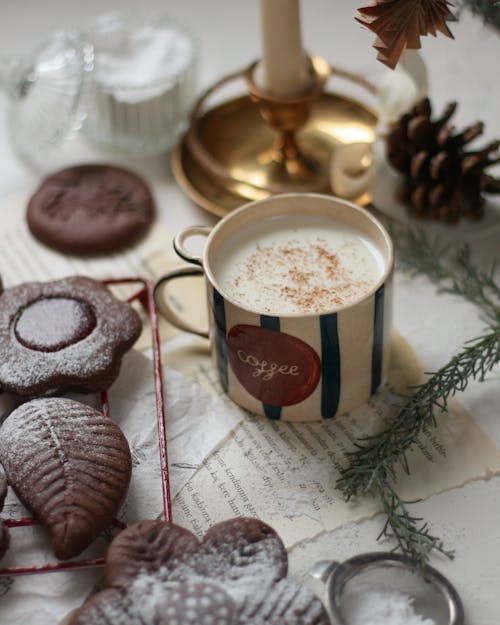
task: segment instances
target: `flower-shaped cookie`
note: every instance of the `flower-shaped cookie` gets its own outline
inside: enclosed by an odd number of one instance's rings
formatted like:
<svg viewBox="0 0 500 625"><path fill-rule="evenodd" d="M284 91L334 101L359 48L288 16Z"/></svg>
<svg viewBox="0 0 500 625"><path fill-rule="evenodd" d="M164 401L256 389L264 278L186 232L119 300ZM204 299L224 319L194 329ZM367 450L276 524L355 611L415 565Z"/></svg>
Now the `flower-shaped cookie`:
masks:
<svg viewBox="0 0 500 625"><path fill-rule="evenodd" d="M106 287L99 282L85 277L76 276L52 282L38 282L26 283L6 290L0 297L0 388L20 396L28 397L43 394L53 394L70 390L89 392L104 390L114 381L119 372L122 356L134 343L141 331L141 322L136 312L130 305L115 298Z"/></svg>
<svg viewBox="0 0 500 625"><path fill-rule="evenodd" d="M217 524L210 529L201 542L192 534L179 526L160 521L142 521L126 529L116 537L108 550L105 573L107 588L93 597L76 612L71 621L70 625L182 625L329 625L329 619L320 601L309 590L287 579L287 553L281 540L273 529L259 520L250 518L236 518Z"/></svg>

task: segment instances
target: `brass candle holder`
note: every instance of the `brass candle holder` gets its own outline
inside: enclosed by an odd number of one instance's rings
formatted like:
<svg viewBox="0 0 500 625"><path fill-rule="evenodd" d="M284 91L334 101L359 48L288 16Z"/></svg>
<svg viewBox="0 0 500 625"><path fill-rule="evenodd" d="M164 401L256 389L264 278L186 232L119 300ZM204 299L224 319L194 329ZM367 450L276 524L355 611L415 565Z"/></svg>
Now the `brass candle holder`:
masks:
<svg viewBox="0 0 500 625"><path fill-rule="evenodd" d="M309 120L311 103L323 94L326 81L330 73L330 67L317 57L310 60L309 74L310 78L310 87L303 95L293 98L274 98L259 88L255 79L258 62L253 63L244 73L250 97L258 106L262 119L275 134L274 143L267 149L257 155L256 162L264 168L265 183L261 187L272 193L286 192L292 190L306 192L325 191L329 188L328 173L324 163L313 154L304 150L300 145L298 139L298 132Z"/></svg>
<svg viewBox="0 0 500 625"><path fill-rule="evenodd" d="M332 67L320 57L312 57L309 62L309 89L300 96L292 98L275 98L264 92L258 85L255 78L258 62L224 77L204 92L196 102L191 112L188 128L175 149L172 158L173 171L177 181L187 194L199 205L214 214L222 216L246 202L267 197L272 194L292 192L317 192L341 195L337 190L332 190L330 170L332 157L344 147L353 144L370 144L374 142L377 116L370 106L347 96L326 92L326 83L330 77L342 78L362 88L365 95L373 96L374 88L365 78ZM245 85L245 95L228 100L209 108L206 103L228 84L241 78ZM360 155L358 163L349 162L349 169L361 173L367 168ZM363 204L371 200L364 190L351 199Z"/></svg>

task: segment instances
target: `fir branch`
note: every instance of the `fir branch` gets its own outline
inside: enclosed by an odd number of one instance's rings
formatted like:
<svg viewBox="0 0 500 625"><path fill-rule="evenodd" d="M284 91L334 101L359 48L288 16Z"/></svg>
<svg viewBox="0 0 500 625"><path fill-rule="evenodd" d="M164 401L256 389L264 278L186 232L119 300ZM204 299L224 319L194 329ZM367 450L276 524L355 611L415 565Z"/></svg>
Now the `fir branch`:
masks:
<svg viewBox="0 0 500 625"><path fill-rule="evenodd" d="M493 0L459 0L459 6L470 10L475 15L479 15L483 17L485 23L490 25L500 30L500 2Z"/></svg>
<svg viewBox="0 0 500 625"><path fill-rule="evenodd" d="M483 381L487 374L500 360L500 326L481 337L467 343L462 351L420 385L416 389L398 413L389 427L379 434L359 439L358 448L351 456L351 463L342 473L337 485L348 500L353 496L373 494L388 483L396 481L396 469L400 460L405 472L409 473L405 455L415 442L417 437L424 429L436 426L435 409L447 411L449 399L459 391L463 391L471 380Z"/></svg>
<svg viewBox="0 0 500 625"><path fill-rule="evenodd" d="M406 456L423 430L436 426L436 409L447 411L449 398L459 391L463 391L471 380L482 381L500 360L500 326L486 334L468 343L465 348L448 363L428 378L426 382L418 386L387 429L377 435L358 439L357 450L352 453L350 465L342 472L337 484L347 501L356 496L363 495L379 496L388 520L381 535L388 535L390 529L402 550L422 564L426 562L432 549L449 555L438 538L431 535L426 523L420 524L422 519L410 515L405 504L398 496L394 488L397 478L397 469L400 465L406 473L410 472Z"/></svg>
<svg viewBox="0 0 500 625"><path fill-rule="evenodd" d="M487 322L487 327L483 335L467 342L461 351L423 383L415 387L413 395L409 396L388 428L376 435L359 439L349 465L341 474L336 486L347 500L360 495L378 496L388 519L380 536L393 536L401 550L424 565L433 549L452 557L451 552L445 550L442 542L431 534L427 524L419 517L412 516L407 509L408 502L401 500L396 491L397 470L400 465L406 473L410 472L406 455L423 431L437 425L436 415L448 409L449 399L457 393L463 391L472 380L483 381L488 373L500 362L500 287L495 278L495 263L486 272L474 266L469 249L462 246L451 262L444 262L450 247L441 245L438 239L430 241L422 231L399 229L394 238L399 268L413 275L425 274L444 292L456 294L479 306Z"/></svg>
<svg viewBox="0 0 500 625"><path fill-rule="evenodd" d="M434 283L439 285L439 291L458 295L466 299L480 308L487 322L500 325L500 284L495 280L496 264L494 260L486 271L479 269L473 264L470 249L467 245L462 245L458 249L446 263L445 257L450 254L450 246L442 244L437 236L431 241L423 231L410 228L405 229L395 226L391 230L395 247L398 268L404 272L414 275L420 274L425 275Z"/></svg>
<svg viewBox="0 0 500 625"><path fill-rule="evenodd" d="M437 537L431 534L427 523L420 517L413 516L408 512L407 505L417 503L416 501L406 502L400 499L396 491L388 483L380 485L379 492L384 511L387 517L385 525L377 538L379 540L384 537L394 538L397 543L397 549L412 557L421 565L427 562L431 551L436 550L450 558L454 558L454 553L446 549L442 541Z"/></svg>

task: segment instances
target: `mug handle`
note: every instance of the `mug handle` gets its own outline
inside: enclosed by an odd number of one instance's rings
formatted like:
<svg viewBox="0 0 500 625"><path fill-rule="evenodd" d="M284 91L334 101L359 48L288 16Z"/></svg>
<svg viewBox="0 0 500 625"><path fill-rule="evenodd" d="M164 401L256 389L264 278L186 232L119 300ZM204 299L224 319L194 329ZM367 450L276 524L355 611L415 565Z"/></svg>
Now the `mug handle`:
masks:
<svg viewBox="0 0 500 625"><path fill-rule="evenodd" d="M201 267L202 265L202 257L191 252L186 248L185 241L192 236L208 236L213 228L206 226L192 226L182 231L175 236L173 245L176 252L183 260Z"/></svg>
<svg viewBox="0 0 500 625"><path fill-rule="evenodd" d="M209 338L208 330L200 329L183 319L171 306L168 300L163 294L169 282L176 279L188 276L204 275L203 267L191 267L187 266L174 270L166 274L157 281L154 288L154 298L155 304L158 310L166 319L170 323L179 329L183 331L195 334L204 338Z"/></svg>

